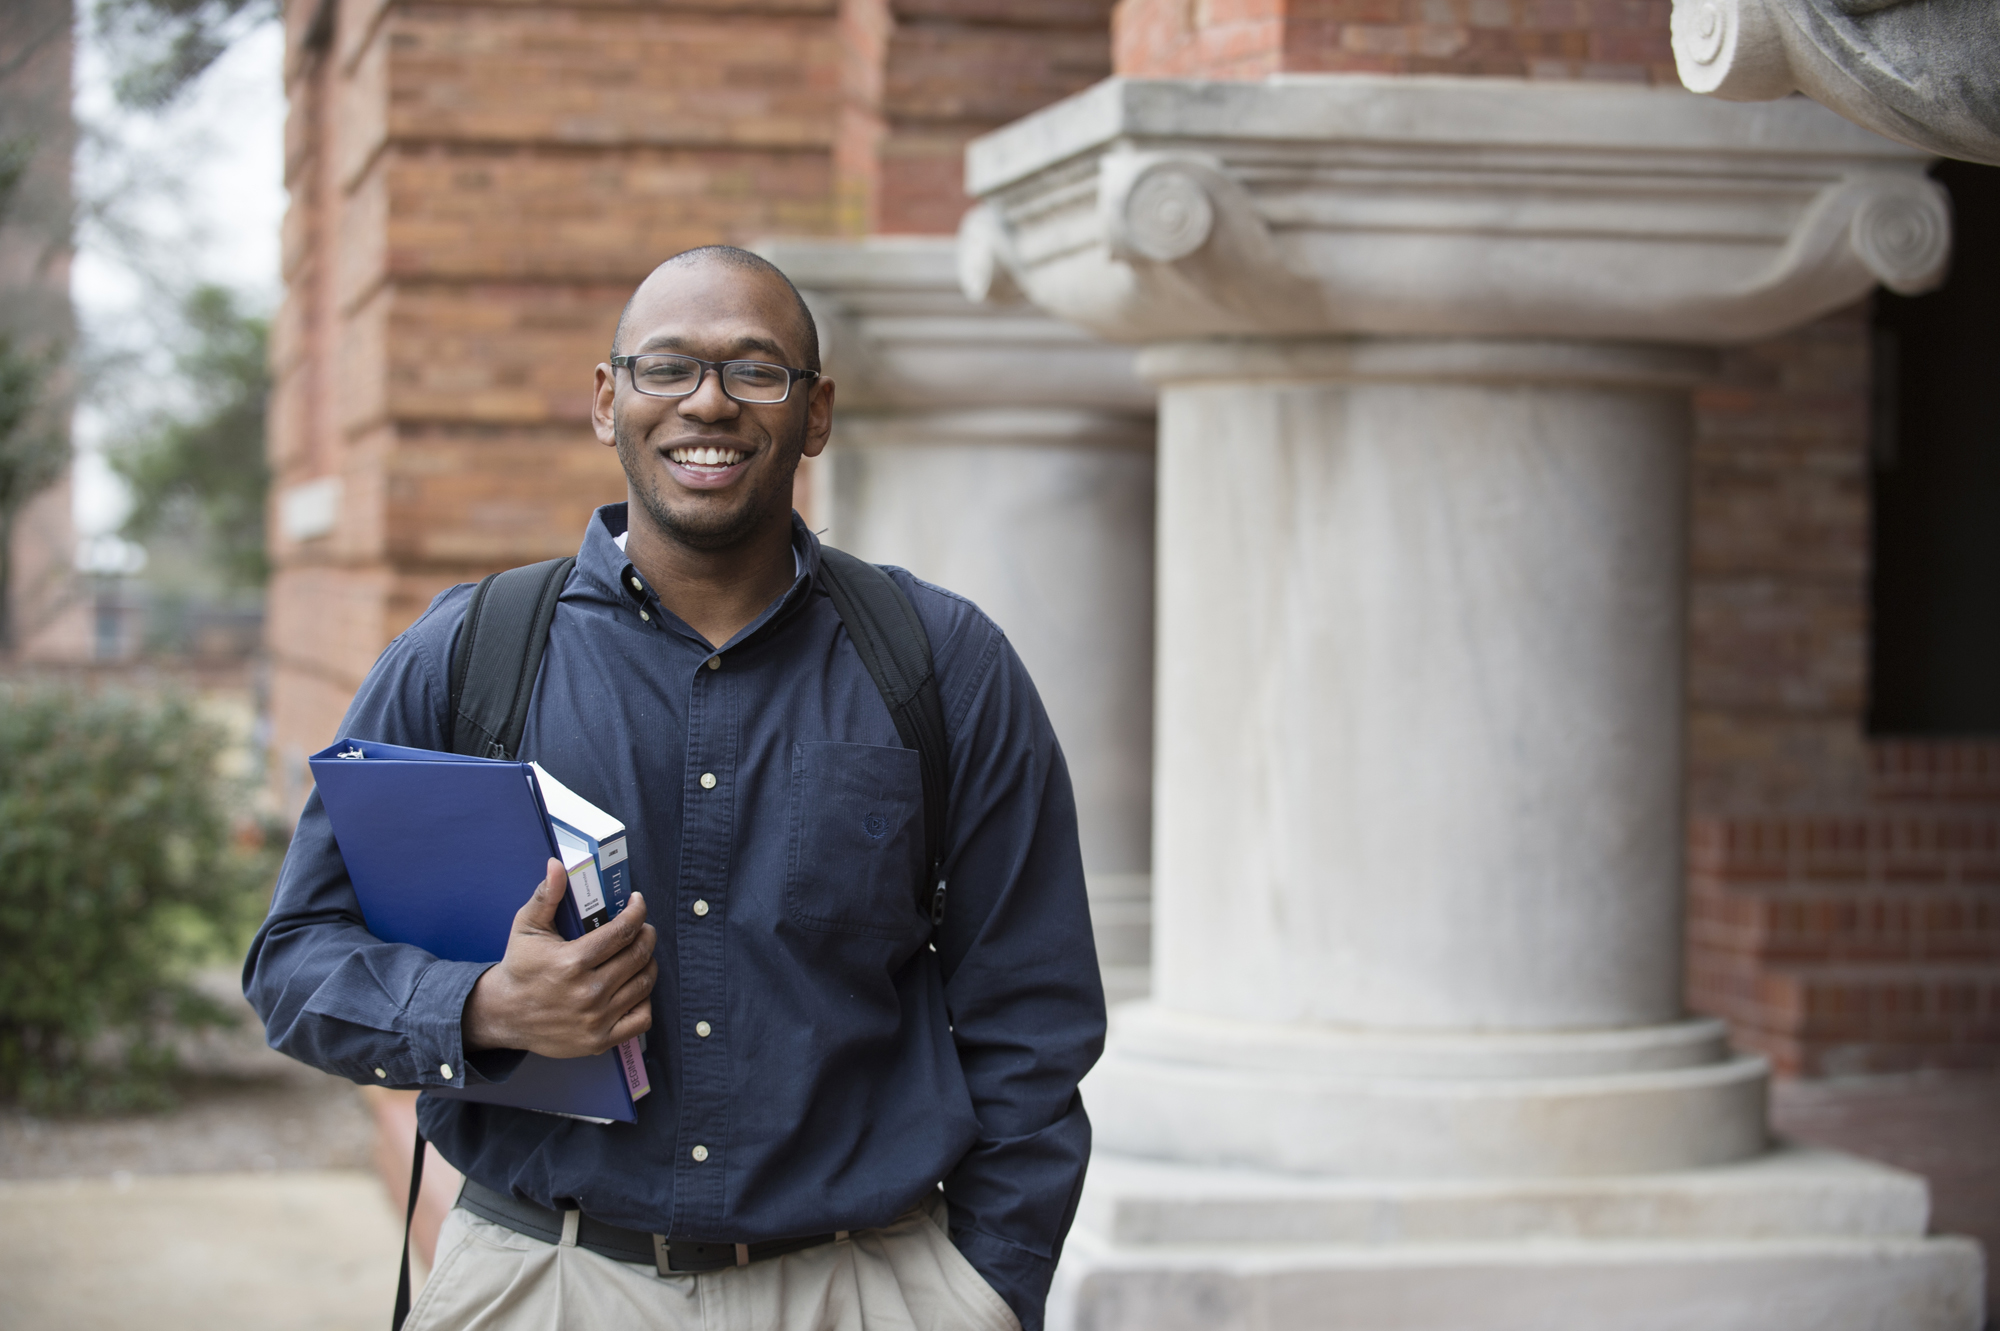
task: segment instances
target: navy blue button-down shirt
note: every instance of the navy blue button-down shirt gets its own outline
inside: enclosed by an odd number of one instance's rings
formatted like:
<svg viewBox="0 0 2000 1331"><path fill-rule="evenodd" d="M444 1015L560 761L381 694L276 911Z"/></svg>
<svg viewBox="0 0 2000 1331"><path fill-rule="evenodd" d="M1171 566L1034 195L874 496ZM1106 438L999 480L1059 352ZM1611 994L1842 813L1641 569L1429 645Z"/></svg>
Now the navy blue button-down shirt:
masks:
<svg viewBox="0 0 2000 1331"><path fill-rule="evenodd" d="M883 701L817 579L818 542L794 519L800 573L791 588L719 651L664 608L622 554L625 505L598 510L559 603L520 752L627 824L633 879L657 926L659 971L647 1057L654 1092L637 1103L637 1125L596 1125L525 1111L424 1097L419 1120L446 1159L483 1185L631 1228L692 1240L747 1242L885 1225L943 1182L955 1244L1033 1331L1085 1172L1090 1130L1076 1087L1102 1047L1104 1012L1065 762L1028 675L998 628L968 602L895 570L930 635L950 739L946 917L934 936L918 904L923 852L922 788L916 752L902 747ZM360 1083L423 1087L505 1077L519 1057L462 1048L461 1010L484 965L448 962L368 935L318 795L309 798L244 975L274 1048ZM348 710L342 735L420 747L447 748L448 666L470 586L447 590L380 658Z"/></svg>

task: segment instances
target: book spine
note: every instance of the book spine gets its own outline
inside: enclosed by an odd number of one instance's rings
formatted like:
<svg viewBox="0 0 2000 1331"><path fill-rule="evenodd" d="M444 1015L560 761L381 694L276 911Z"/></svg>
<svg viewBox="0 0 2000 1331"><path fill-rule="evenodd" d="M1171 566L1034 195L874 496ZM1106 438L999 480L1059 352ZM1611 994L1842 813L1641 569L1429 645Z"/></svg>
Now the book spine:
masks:
<svg viewBox="0 0 2000 1331"><path fill-rule="evenodd" d="M615 917L627 904L630 894L629 866L625 833L622 832L602 843L592 843L603 882L604 893L610 914Z"/></svg>
<svg viewBox="0 0 2000 1331"><path fill-rule="evenodd" d="M635 1037L617 1045L617 1052L631 1098L635 1102L650 1092L650 1082L644 1061L640 1039Z"/></svg>

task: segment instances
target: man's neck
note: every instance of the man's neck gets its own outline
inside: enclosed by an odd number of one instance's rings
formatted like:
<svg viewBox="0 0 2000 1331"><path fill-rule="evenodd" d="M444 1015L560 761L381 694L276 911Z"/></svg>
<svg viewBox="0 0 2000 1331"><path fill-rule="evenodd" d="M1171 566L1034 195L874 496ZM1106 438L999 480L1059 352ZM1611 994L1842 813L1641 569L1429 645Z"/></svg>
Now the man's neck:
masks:
<svg viewBox="0 0 2000 1331"><path fill-rule="evenodd" d="M764 523L749 539L723 550L703 550L676 541L640 517L630 525L625 554L665 607L715 647L726 644L794 582L796 565L792 547L790 515L788 511L779 519ZM636 503L634 513L644 514Z"/></svg>

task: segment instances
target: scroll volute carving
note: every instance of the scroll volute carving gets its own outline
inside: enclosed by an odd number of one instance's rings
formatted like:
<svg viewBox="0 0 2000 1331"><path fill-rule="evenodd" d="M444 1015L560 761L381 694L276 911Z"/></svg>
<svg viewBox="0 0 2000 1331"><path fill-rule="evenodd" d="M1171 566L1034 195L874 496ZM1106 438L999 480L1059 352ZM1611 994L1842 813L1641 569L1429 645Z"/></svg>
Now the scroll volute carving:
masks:
<svg viewBox="0 0 2000 1331"><path fill-rule="evenodd" d="M1310 274L1294 271L1285 261L1248 193L1215 159L1198 154L1118 150L1107 153L1096 162L1094 240L1116 273L1078 282L1060 261L1039 264L1023 255L1005 222L1002 208L989 203L973 210L961 225L959 265L963 290L974 301L1003 302L1023 293L1041 307L1113 340L1154 341L1162 337L1317 330L1327 323L1320 286Z"/></svg>

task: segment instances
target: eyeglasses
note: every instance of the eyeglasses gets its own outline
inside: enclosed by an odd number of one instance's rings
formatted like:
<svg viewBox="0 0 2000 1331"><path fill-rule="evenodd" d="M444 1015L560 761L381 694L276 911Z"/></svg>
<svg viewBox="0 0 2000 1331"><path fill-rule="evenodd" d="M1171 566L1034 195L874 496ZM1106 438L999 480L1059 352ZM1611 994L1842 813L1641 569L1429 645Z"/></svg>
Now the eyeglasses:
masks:
<svg viewBox="0 0 2000 1331"><path fill-rule="evenodd" d="M795 382L810 382L820 377L819 372L748 360L714 362L677 354L644 354L640 355L612 355L610 365L628 369L633 386L639 393L662 398L682 398L697 392L709 371L716 372L726 396L746 404L770 404L786 401Z"/></svg>

